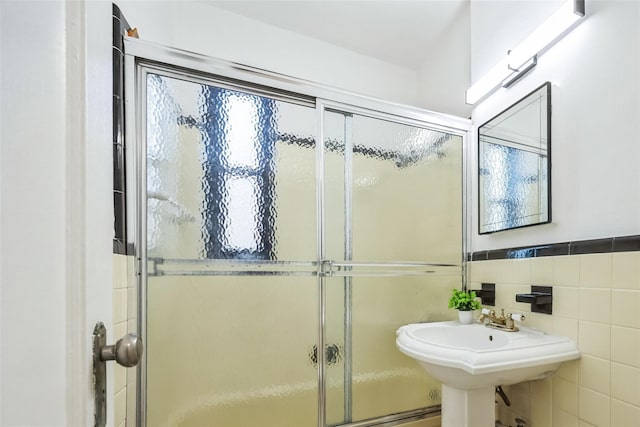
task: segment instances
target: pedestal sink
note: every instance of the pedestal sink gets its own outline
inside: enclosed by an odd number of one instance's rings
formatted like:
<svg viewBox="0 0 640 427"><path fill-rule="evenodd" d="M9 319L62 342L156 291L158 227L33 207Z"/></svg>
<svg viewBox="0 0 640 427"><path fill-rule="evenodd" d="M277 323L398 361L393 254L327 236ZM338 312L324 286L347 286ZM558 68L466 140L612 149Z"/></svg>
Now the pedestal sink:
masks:
<svg viewBox="0 0 640 427"><path fill-rule="evenodd" d="M575 344L569 338L550 335L524 327L517 332L509 332L488 328L478 323L465 325L455 321L405 325L397 330L396 345L401 352L415 359L432 376L442 382L442 427L495 427L495 386L513 384L525 381L544 378L555 372L562 362L579 358L580 354Z"/></svg>

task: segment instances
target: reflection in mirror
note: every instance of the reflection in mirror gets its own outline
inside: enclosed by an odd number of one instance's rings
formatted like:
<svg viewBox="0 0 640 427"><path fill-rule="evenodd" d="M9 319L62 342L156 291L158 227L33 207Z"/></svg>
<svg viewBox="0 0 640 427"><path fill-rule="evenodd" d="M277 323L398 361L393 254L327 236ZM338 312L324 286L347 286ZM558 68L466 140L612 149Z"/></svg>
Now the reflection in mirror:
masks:
<svg viewBox="0 0 640 427"><path fill-rule="evenodd" d="M479 222L479 235L510 229L551 222L550 152L551 136L551 84L548 82L543 85L483 125L479 127L478 134L479 154L478 158Z"/></svg>

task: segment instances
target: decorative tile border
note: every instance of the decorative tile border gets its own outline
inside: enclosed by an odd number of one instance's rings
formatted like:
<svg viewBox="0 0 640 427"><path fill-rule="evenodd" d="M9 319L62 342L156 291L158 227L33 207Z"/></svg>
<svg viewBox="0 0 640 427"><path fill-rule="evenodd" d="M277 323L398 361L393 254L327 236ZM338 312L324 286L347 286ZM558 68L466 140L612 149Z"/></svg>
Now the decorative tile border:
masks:
<svg viewBox="0 0 640 427"><path fill-rule="evenodd" d="M467 261L476 261L506 259L527 258L553 256L619 252L636 251L640 251L640 235L627 236L557 243L511 248L472 252L467 255Z"/></svg>

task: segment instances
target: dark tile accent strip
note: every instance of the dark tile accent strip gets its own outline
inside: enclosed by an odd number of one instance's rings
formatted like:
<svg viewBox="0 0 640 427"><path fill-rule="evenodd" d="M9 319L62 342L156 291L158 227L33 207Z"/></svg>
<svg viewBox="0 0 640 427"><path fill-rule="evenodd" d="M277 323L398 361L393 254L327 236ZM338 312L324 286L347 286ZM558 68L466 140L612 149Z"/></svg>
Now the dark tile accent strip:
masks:
<svg viewBox="0 0 640 427"><path fill-rule="evenodd" d="M544 245L536 247L536 251L535 256L538 257L550 256L569 255L570 251L569 250L570 242L565 242L563 243L559 243L547 245Z"/></svg>
<svg viewBox="0 0 640 427"><path fill-rule="evenodd" d="M636 251L640 251L640 235L627 236L569 242L555 243L524 247L509 248L475 252L467 254L467 261L474 261L523 258L586 254Z"/></svg>
<svg viewBox="0 0 640 427"><path fill-rule="evenodd" d="M123 255L126 254L126 243L121 240L117 239L113 239L113 253L115 254L119 254Z"/></svg>
<svg viewBox="0 0 640 427"><path fill-rule="evenodd" d="M569 254L572 255L584 254L599 253L609 253L613 251L613 238L608 238L604 239L598 239L574 242L571 242L569 248Z"/></svg>
<svg viewBox="0 0 640 427"><path fill-rule="evenodd" d="M119 166L113 168L113 181L114 191L119 191L124 193L125 189L125 182L124 159L124 147L120 144L113 144L113 153L114 165Z"/></svg>
<svg viewBox="0 0 640 427"><path fill-rule="evenodd" d="M503 259L508 257L508 254L509 250L507 249L501 249L499 250L495 250L487 251L487 260Z"/></svg>
<svg viewBox="0 0 640 427"><path fill-rule="evenodd" d="M524 258L535 257L535 247L531 247L527 248L516 248L508 250L507 249L507 254L506 258L515 259Z"/></svg>
<svg viewBox="0 0 640 427"><path fill-rule="evenodd" d="M474 252L472 255L472 261L476 261L487 260L487 251L480 251L478 252Z"/></svg>
<svg viewBox="0 0 640 427"><path fill-rule="evenodd" d="M613 252L639 251L640 251L640 236L625 236L623 237L615 237L613 241Z"/></svg>

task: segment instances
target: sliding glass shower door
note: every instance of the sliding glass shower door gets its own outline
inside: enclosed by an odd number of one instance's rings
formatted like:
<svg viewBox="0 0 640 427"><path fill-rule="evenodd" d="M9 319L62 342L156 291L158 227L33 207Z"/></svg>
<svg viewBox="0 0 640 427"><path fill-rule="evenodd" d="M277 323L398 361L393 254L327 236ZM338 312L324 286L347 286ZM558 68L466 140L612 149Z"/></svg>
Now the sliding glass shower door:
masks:
<svg viewBox="0 0 640 427"><path fill-rule="evenodd" d="M434 129L421 122L259 87L146 63L138 67L142 106L141 219L144 241L141 304L147 347L142 386L144 419L147 426L308 427L344 424L423 409L440 403L439 384L395 348L395 330L405 323L449 319L446 306L449 290L462 284L462 137Z"/></svg>
<svg viewBox="0 0 640 427"><path fill-rule="evenodd" d="M462 137L434 130L400 118L380 117L371 112L355 109L341 111L327 106L323 111L324 169L324 259L331 260L324 279L326 290L326 341L328 348L341 349L340 360L327 359L327 422L333 425L370 419L440 404L440 384L422 373L415 361L399 353L394 344L396 330L403 324L447 319L446 302L451 289L461 286L462 220Z"/></svg>
<svg viewBox="0 0 640 427"><path fill-rule="evenodd" d="M146 426L312 426L316 424L318 376L310 356L317 342L318 314L316 264L316 203L314 131L316 114L313 106L263 96L227 85L201 82L164 72L146 73L147 276L146 309L147 313Z"/></svg>

